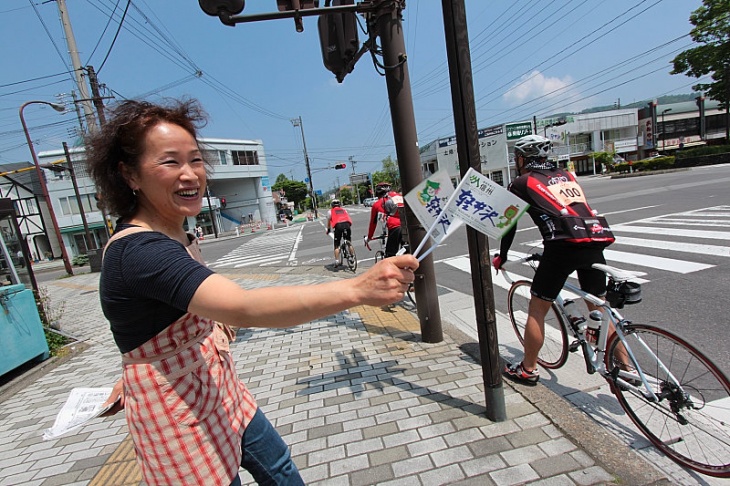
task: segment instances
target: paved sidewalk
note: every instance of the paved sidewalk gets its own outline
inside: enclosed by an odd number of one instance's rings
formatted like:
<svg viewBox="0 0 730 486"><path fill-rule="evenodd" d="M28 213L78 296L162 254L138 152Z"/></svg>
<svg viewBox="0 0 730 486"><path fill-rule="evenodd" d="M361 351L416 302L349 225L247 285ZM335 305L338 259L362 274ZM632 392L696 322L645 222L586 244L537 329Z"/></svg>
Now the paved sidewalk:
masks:
<svg viewBox="0 0 730 486"><path fill-rule="evenodd" d="M472 356L476 340L469 337L468 315L474 311L463 295L446 290L440 298L444 322L461 321L447 327L443 343L422 344L418 322L411 310L400 306L385 308L360 307L294 328L282 330L254 329L240 330L232 349L239 371L263 409L289 445L306 482L312 485L427 485L450 484L498 485L677 484L598 423L543 385L528 389L505 381L504 396L509 419L495 424L486 418L481 367ZM42 431L50 426L73 386L111 386L119 376L120 359L98 302L98 274L85 274L46 283L53 305L65 305L61 330L80 339L80 352L27 378L23 385L0 389L0 485L96 485L141 484L123 414L91 422L73 434L43 442ZM307 272L294 268L273 268L226 275L247 288L275 285L310 284L340 278ZM242 471L243 484L251 484L251 478Z"/></svg>

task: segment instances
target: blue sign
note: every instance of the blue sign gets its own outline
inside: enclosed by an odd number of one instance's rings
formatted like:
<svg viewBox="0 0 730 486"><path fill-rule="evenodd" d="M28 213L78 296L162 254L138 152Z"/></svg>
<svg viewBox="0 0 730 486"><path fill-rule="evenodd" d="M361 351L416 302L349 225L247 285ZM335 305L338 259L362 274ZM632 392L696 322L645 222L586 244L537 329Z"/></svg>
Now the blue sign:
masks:
<svg viewBox="0 0 730 486"><path fill-rule="evenodd" d="M323 192L322 194L322 190L315 190L315 194L319 196L322 196Z"/></svg>
<svg viewBox="0 0 730 486"><path fill-rule="evenodd" d="M304 179L304 182L308 182L307 183L309 182L309 178L308 177Z"/></svg>

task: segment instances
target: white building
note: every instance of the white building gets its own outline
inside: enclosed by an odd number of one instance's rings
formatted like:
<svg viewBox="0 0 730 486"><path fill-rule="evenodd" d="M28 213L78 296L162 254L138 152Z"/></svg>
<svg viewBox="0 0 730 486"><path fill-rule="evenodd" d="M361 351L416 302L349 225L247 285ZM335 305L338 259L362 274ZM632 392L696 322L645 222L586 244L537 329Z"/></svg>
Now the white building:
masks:
<svg viewBox="0 0 730 486"><path fill-rule="evenodd" d="M579 174L591 174L600 173L601 167L594 167L593 152L614 152L623 158L636 157L639 142L638 125L638 109L621 109L609 111L527 121L508 123L478 130L481 172L497 183L505 186L517 176L514 164L514 142L523 136L536 133L552 140L554 145L553 155L562 165ZM421 163L424 176L431 174L440 168L446 168L455 183L460 177L455 136L436 140L425 145L421 153Z"/></svg>
<svg viewBox="0 0 730 486"><path fill-rule="evenodd" d="M251 217L262 224L275 224L276 217L262 140L204 139L198 141L210 166L212 174L208 180L209 194L204 198L202 212L196 217L189 217L184 224L185 229L191 231L198 225L202 226L205 235L213 235L232 231ZM87 252L86 233L82 217L82 209L90 235L98 248L104 247L114 223L107 217L107 224L96 204L96 189L86 170L84 148L68 149L75 172L77 195L66 162L64 150L46 151L38 154L39 162L44 169L49 194L69 257ZM29 239L30 250L43 252L48 245L46 235L39 231ZM52 226L47 222L47 233L53 232ZM60 257L59 253L54 252L54 257ZM45 238L45 245L40 241Z"/></svg>
<svg viewBox="0 0 730 486"><path fill-rule="evenodd" d="M506 185L514 175L514 160L512 149L514 141L525 135L532 133L532 122L528 121L497 125L477 130L479 146L481 173L489 175L490 179L502 185ZM456 136L434 140L422 147L420 155L424 178L440 169L446 169L455 185L460 178L460 171L457 147Z"/></svg>

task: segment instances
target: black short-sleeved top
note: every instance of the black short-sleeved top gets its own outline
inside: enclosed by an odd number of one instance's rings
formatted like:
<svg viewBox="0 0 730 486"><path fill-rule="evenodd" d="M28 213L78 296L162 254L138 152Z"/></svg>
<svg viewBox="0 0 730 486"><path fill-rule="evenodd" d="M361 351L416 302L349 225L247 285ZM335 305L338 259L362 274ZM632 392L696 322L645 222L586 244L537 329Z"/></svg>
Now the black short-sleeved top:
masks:
<svg viewBox="0 0 730 486"><path fill-rule="evenodd" d="M189 303L200 284L213 272L204 265L193 259L182 244L159 232L147 231L129 235L112 242L105 252L99 285L102 310L109 321L115 342L122 353L131 351L149 340L186 313ZM116 228L117 232L134 225L120 224Z"/></svg>

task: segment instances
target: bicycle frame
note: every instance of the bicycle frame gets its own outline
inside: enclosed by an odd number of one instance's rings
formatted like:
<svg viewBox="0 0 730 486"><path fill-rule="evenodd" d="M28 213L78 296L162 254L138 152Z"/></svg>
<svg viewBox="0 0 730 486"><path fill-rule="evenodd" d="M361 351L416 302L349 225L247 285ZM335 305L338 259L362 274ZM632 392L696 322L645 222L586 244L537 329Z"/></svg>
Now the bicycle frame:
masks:
<svg viewBox="0 0 730 486"><path fill-rule="evenodd" d="M574 329L570 326L568 318L563 306L564 298L560 294L555 301L560 309L564 325L568 326L568 331L575 337L579 339L586 363L590 367L587 371L591 374L597 372L603 376L611 379L621 386L634 389L640 392L648 399L655 401L660 400L653 392L641 367L638 363L630 346L623 332L623 325L629 321L623 318L617 310L612 308L608 302L582 290L573 284L566 282L563 289L575 294L580 298L592 303L601 309L603 316L596 340L595 348L589 345L585 338L585 331ZM606 366L605 357L609 334L611 327L621 342L638 375L638 378L632 372L621 370L617 367L613 370L608 370ZM676 385L682 387L679 383L664 366L657 356L639 338L638 341L644 348L656 361L661 368L669 374ZM627 380L641 379L643 390Z"/></svg>
<svg viewBox="0 0 730 486"><path fill-rule="evenodd" d="M583 290L567 281L555 301L560 311L561 325L565 326L568 334L577 338L582 350L588 373L592 374L596 372L608 380L612 381L617 385L641 394L648 400L657 402L662 399L653 392L646 375L639 364L623 332L625 324L630 322L625 318L605 300ZM571 325L564 307L563 291L571 292L579 298L591 303L600 308L603 316L596 340L595 347L590 345L585 337L585 330L575 328ZM606 348L611 327L623 346L636 372L622 370L616 366L613 370L608 370L605 362ZM684 389L680 383L646 344L642 339L637 337L637 341L647 353L651 356L677 387L685 393ZM519 263L527 263L536 259L534 254L520 259L507 262L510 266ZM514 282L503 269L504 275L508 282ZM641 381L641 387L634 384L637 379ZM610 275L611 273L604 268L598 268Z"/></svg>

